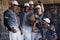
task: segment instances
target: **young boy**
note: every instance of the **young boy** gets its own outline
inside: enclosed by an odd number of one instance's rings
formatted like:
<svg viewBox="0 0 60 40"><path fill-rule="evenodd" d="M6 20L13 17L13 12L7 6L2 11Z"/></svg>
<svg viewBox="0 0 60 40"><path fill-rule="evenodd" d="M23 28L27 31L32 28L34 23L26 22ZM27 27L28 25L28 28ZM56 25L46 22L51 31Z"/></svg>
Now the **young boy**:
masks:
<svg viewBox="0 0 60 40"><path fill-rule="evenodd" d="M42 22L43 27L42 30L43 34L42 32L43 38L41 39L48 40L56 40L57 39L56 32L52 30L49 28L51 26L49 25L50 21L49 18L44 18Z"/></svg>

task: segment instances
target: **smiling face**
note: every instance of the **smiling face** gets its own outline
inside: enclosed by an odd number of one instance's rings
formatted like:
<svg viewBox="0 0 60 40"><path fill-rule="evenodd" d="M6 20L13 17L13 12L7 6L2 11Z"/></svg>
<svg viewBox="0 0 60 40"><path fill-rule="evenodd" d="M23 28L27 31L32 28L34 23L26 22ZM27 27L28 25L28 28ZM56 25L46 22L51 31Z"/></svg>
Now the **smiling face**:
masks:
<svg viewBox="0 0 60 40"><path fill-rule="evenodd" d="M14 11L16 11L18 9L18 5L11 5L11 9Z"/></svg>
<svg viewBox="0 0 60 40"><path fill-rule="evenodd" d="M36 11L38 15L41 15L42 13L41 8L36 8Z"/></svg>
<svg viewBox="0 0 60 40"><path fill-rule="evenodd" d="M34 4L30 4L30 9L31 11L34 7Z"/></svg>
<svg viewBox="0 0 60 40"><path fill-rule="evenodd" d="M24 11L27 12L29 11L29 7L24 7Z"/></svg>
<svg viewBox="0 0 60 40"><path fill-rule="evenodd" d="M19 6L14 6L14 10L16 10L18 7Z"/></svg>

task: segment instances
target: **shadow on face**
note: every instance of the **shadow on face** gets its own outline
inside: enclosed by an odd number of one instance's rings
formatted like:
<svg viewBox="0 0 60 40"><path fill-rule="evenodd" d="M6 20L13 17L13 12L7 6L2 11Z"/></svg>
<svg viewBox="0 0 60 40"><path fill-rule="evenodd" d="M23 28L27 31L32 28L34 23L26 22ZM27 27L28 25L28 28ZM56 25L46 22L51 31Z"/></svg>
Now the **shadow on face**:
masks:
<svg viewBox="0 0 60 40"><path fill-rule="evenodd" d="M30 10L34 8L34 5L32 4L30 4Z"/></svg>
<svg viewBox="0 0 60 40"><path fill-rule="evenodd" d="M24 11L27 12L29 11L29 7L24 7Z"/></svg>
<svg viewBox="0 0 60 40"><path fill-rule="evenodd" d="M18 5L11 5L11 9L14 11L16 11L18 9Z"/></svg>
<svg viewBox="0 0 60 40"><path fill-rule="evenodd" d="M48 29L48 23L46 21L42 21L42 24L44 28Z"/></svg>
<svg viewBox="0 0 60 40"><path fill-rule="evenodd" d="M38 15L41 15L42 13L41 8L36 8L36 13L37 11Z"/></svg>

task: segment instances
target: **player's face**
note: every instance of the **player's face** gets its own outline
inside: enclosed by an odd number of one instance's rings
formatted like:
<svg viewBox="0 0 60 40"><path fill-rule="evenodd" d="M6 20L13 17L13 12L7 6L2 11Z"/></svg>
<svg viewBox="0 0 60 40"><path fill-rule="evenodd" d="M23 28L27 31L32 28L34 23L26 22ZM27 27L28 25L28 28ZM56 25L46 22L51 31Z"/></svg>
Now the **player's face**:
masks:
<svg viewBox="0 0 60 40"><path fill-rule="evenodd" d="M30 4L30 9L33 9L34 7L34 5L32 4Z"/></svg>
<svg viewBox="0 0 60 40"><path fill-rule="evenodd" d="M42 23L44 28L48 29L48 23L44 21Z"/></svg>
<svg viewBox="0 0 60 40"><path fill-rule="evenodd" d="M25 7L25 11L28 12L29 11L29 7Z"/></svg>
<svg viewBox="0 0 60 40"><path fill-rule="evenodd" d="M40 16L42 13L41 8L37 8L36 11Z"/></svg>

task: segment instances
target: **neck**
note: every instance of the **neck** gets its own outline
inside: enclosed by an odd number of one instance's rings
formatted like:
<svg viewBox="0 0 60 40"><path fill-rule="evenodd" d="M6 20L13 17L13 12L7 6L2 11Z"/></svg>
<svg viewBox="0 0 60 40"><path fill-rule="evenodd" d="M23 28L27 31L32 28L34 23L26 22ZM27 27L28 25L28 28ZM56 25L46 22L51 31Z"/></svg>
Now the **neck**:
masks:
<svg viewBox="0 0 60 40"><path fill-rule="evenodd" d="M28 11L23 11L26 13L28 13Z"/></svg>
<svg viewBox="0 0 60 40"><path fill-rule="evenodd" d="M34 10L32 9L34 8L30 9L28 10Z"/></svg>
<svg viewBox="0 0 60 40"><path fill-rule="evenodd" d="M8 9L11 9L14 13L14 10L11 6L11 8Z"/></svg>

